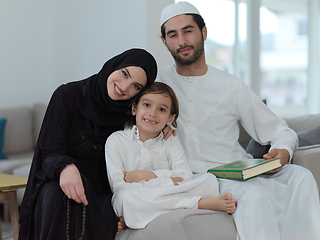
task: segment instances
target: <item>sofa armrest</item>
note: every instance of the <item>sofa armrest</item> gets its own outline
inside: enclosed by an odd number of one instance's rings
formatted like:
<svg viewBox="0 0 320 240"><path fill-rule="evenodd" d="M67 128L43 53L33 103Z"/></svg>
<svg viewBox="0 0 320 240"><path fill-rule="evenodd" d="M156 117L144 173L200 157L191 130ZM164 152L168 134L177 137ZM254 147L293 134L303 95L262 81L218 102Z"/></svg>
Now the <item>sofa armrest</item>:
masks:
<svg viewBox="0 0 320 240"><path fill-rule="evenodd" d="M310 170L313 174L316 181L318 185L319 191L320 193L320 144L316 145L308 146L304 147L300 147L294 152L292 160L292 163L295 164L302 166Z"/></svg>
<svg viewBox="0 0 320 240"><path fill-rule="evenodd" d="M5 160L1 160L0 163L0 174L12 174L15 168L17 168L27 164L30 165L32 160L31 158L27 159L23 159Z"/></svg>

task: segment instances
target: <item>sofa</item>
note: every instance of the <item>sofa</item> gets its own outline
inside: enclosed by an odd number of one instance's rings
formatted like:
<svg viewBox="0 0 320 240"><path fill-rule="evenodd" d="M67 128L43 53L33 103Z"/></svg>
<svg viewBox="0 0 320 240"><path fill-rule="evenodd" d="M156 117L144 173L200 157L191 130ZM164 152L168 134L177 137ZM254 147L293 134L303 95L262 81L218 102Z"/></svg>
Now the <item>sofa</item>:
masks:
<svg viewBox="0 0 320 240"><path fill-rule="evenodd" d="M221 212L216 212L208 210L188 209L181 209L170 212L161 215L148 224L146 228L138 230L127 229L122 231L117 234L116 240L168 239L172 240L199 239L204 240L208 239L215 240L213 239L236 240L236 229L231 215ZM8 159L0 159L0 173L4 173L27 177L29 172L33 153L47 104L38 103L31 107L20 107L0 109L0 119L6 119L4 138L3 152L7 155ZM309 146L299 147L293 155L292 164L298 164L310 170L313 174L319 187L320 187L320 143ZM307 115L299 117L285 119L290 127L298 133L310 129L320 126L320 114L314 115ZM251 138L240 125L240 132L239 143L246 149L251 139ZM20 203L23 195L24 189L19 189L18 194L18 202Z"/></svg>
<svg viewBox="0 0 320 240"><path fill-rule="evenodd" d="M28 177L29 172L32 159L36 143L42 122L47 106L45 103L37 103L32 106L23 106L7 108L0 108L0 119L5 119L6 121L4 128L4 135L0 136L4 141L3 148L0 150L6 155L6 159L0 159L0 173L11 174L24 177ZM18 203L20 204L24 193L24 189L18 189L17 194Z"/></svg>

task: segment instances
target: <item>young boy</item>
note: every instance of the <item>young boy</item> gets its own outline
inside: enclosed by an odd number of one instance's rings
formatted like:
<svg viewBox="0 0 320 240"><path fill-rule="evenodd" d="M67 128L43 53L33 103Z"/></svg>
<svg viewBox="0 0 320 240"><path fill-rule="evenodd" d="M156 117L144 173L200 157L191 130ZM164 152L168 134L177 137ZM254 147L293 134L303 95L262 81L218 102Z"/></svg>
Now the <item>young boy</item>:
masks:
<svg viewBox="0 0 320 240"><path fill-rule="evenodd" d="M176 209L186 209L197 208L234 213L236 208L235 203L230 192L219 195L219 188L217 179L212 174L204 174L194 179L183 154L178 138L171 138L162 142L163 135L162 130L166 125L172 125L176 127L176 120L179 114L178 101L172 89L164 83L153 83L139 98L132 106L132 117L126 125L126 129L112 134L106 142L106 159L109 179L111 188L114 193L112 200L113 207L118 216L123 216L128 228L143 228L151 221L162 213Z"/></svg>

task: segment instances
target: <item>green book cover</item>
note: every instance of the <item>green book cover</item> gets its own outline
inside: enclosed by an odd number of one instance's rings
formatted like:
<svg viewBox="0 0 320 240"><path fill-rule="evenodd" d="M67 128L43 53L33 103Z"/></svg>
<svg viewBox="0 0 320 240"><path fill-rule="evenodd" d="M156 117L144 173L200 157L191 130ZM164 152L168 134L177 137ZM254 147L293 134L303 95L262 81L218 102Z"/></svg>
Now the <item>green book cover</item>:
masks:
<svg viewBox="0 0 320 240"><path fill-rule="evenodd" d="M215 168L208 169L208 171L206 172L216 175L216 177L223 178L239 180L245 180L264 173L275 169L281 166L280 162L280 158L272 158L270 159L248 159L235 161L230 163L219 166Z"/></svg>

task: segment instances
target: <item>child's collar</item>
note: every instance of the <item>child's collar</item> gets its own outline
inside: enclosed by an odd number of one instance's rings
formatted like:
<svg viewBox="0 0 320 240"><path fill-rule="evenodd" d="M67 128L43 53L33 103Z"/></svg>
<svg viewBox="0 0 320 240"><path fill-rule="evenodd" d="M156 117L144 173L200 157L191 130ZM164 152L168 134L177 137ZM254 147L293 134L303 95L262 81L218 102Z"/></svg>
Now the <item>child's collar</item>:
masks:
<svg viewBox="0 0 320 240"><path fill-rule="evenodd" d="M132 130L128 130L131 132L130 136L131 136L133 140L137 140L141 141L140 138L139 134L139 130L137 126L135 125L130 129ZM151 141L158 141L160 138L160 141L163 137L163 132L161 131L159 135L157 137L153 138L151 138L144 142Z"/></svg>

